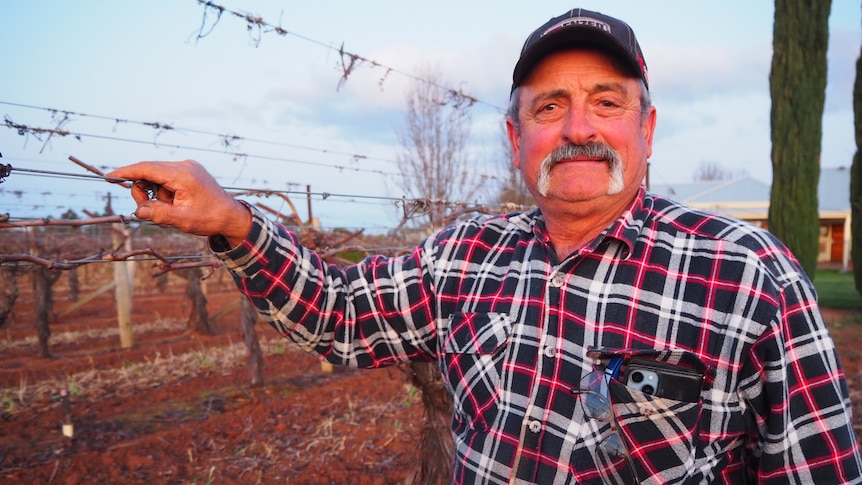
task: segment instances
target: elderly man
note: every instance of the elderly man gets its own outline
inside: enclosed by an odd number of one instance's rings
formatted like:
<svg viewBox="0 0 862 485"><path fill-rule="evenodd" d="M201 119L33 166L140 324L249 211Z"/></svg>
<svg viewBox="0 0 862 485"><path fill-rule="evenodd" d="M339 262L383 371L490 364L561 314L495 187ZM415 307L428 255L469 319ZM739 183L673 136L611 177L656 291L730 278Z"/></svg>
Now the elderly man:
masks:
<svg viewBox="0 0 862 485"><path fill-rule="evenodd" d="M416 360L437 361L454 402L452 432L456 442L455 483L859 483L862 466L852 425L848 391L835 350L818 309L813 287L790 252L769 233L743 222L700 212L648 193L643 184L657 117L649 98L647 67L633 31L624 21L576 8L544 24L527 39L514 72L507 126L516 165L522 172L539 206L527 212L473 219L439 231L405 257L373 257L343 270L327 266L289 231L265 218L259 211L228 196L197 162L144 162L116 170L108 176L147 182L132 189L139 218L209 237L212 250L232 272L238 285L275 329L304 348L339 364L372 368ZM161 188L153 201L144 190L151 183Z"/></svg>

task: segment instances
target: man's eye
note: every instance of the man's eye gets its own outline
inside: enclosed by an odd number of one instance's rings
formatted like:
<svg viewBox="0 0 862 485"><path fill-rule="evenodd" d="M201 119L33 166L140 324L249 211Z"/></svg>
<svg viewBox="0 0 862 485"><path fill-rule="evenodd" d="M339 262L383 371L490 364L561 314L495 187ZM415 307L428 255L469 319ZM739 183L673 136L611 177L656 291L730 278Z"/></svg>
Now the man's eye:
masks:
<svg viewBox="0 0 862 485"><path fill-rule="evenodd" d="M550 112L556 110L558 106L555 104L551 103L543 106L540 109L540 111L545 112Z"/></svg>

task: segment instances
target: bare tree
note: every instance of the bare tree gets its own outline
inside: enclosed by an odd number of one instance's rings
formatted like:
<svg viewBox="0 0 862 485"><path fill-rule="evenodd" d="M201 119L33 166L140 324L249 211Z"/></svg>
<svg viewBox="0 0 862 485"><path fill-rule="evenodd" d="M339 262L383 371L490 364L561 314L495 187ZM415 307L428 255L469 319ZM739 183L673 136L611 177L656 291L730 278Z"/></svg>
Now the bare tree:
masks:
<svg viewBox="0 0 862 485"><path fill-rule="evenodd" d="M710 181L729 180L740 177L746 176L748 174L744 170L734 171L724 168L718 162L712 161L701 161L701 162L693 174L693 181Z"/></svg>
<svg viewBox="0 0 862 485"><path fill-rule="evenodd" d="M480 188L481 178L469 171L470 159L466 147L470 132L471 117L470 112L471 100L443 88L440 73L426 67L426 72L415 81L406 95L407 111L404 129L397 131L401 147L397 156L401 178L397 181L405 195L413 199L428 199L425 215L431 229L442 227L448 220L447 213L454 207L449 203L472 198ZM413 483L430 484L450 483L454 445L448 425L453 409L451 397L446 390L438 367L434 363L413 362L407 371L411 382L422 394L424 417L423 431L418 444L420 461L413 478Z"/></svg>
<svg viewBox="0 0 862 485"><path fill-rule="evenodd" d="M407 111L404 128L397 130L400 147L397 157L400 175L396 182L407 198L427 200L425 215L431 228L438 228L443 225L452 202L468 200L474 196L480 185L480 178L470 171L470 157L467 150L467 144L470 134L472 100L442 87L441 74L427 67L426 72L413 83L406 96Z"/></svg>
<svg viewBox="0 0 862 485"><path fill-rule="evenodd" d="M259 317L256 309L245 295L240 295L239 303L241 326L244 342L249 352L248 357L247 364L250 386L257 387L264 385L263 356L261 348L255 328L255 324Z"/></svg>
<svg viewBox="0 0 862 485"><path fill-rule="evenodd" d="M453 412L451 397L446 389L441 373L436 365L428 363L414 363L404 369L411 384L422 391L423 415L423 425L419 435L419 447L420 460L411 477L407 482L419 485L446 485L452 483L452 467L455 449L450 427Z"/></svg>
<svg viewBox="0 0 862 485"><path fill-rule="evenodd" d="M19 292L15 275L15 268L0 266L0 327L3 327L12 312L13 308L18 296Z"/></svg>
<svg viewBox="0 0 862 485"><path fill-rule="evenodd" d="M207 301L201 283L203 273L199 267L195 267L175 271L179 276L186 280L185 294L189 299L191 303L191 308L188 321L188 328L193 332L203 335L211 335L214 333L210 324L209 314L206 307Z"/></svg>
<svg viewBox="0 0 862 485"><path fill-rule="evenodd" d="M513 160L514 154L504 125L501 123L501 155L499 159L499 167L502 174L497 200L502 206L506 204L512 204L523 207L535 205L535 201L529 191L523 178L523 174L514 165Z"/></svg>
<svg viewBox="0 0 862 485"><path fill-rule="evenodd" d="M34 305L36 309L35 321L34 321L37 332L40 356L48 358L52 356L49 349L49 339L51 334L50 325L50 320L53 314L53 295L52 288L63 272L49 268L41 267L35 267L29 272L32 278L34 301Z"/></svg>

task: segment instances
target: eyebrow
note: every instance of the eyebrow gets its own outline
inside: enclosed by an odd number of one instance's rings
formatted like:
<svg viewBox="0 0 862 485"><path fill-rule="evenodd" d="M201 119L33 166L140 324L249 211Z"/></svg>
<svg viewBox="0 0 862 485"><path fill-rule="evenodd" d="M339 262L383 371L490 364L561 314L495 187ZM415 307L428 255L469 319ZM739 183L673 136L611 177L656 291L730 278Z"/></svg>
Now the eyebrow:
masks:
<svg viewBox="0 0 862 485"><path fill-rule="evenodd" d="M589 90L589 94L593 94L610 91L618 92L624 95L629 95L629 90L624 84L616 82L611 82L609 83L599 83L594 86Z"/></svg>
<svg viewBox="0 0 862 485"><path fill-rule="evenodd" d="M604 83L598 83L588 89L588 94L592 95L607 92L618 92L625 96L629 96L629 90L623 83L615 82L608 82ZM539 93L530 99L530 106L533 106L541 100L551 99L569 96L569 90L567 89L558 88L547 92Z"/></svg>
<svg viewBox="0 0 862 485"><path fill-rule="evenodd" d="M565 89L558 88L550 91L545 92L541 92L530 98L528 106L534 106L543 100L565 97L569 97L569 90Z"/></svg>

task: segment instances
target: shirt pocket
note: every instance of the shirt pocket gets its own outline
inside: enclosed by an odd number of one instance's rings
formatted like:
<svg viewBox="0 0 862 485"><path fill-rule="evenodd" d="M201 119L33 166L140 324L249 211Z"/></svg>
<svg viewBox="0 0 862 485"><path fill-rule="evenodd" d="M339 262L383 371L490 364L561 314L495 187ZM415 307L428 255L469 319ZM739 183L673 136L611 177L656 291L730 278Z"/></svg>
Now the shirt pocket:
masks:
<svg viewBox="0 0 862 485"><path fill-rule="evenodd" d="M688 402L658 397L641 392L615 380L609 382L609 394L619 431L624 439L640 480L649 480L653 472L660 473L661 481L682 479L692 471L698 443L701 419L703 411L702 400L695 402Z"/></svg>
<svg viewBox="0 0 862 485"><path fill-rule="evenodd" d="M465 420L474 430L487 431L496 416L501 377L506 351L512 328L512 323L508 315L497 313L459 313L450 316L449 330L444 345L444 368L447 384L452 395L456 420Z"/></svg>

